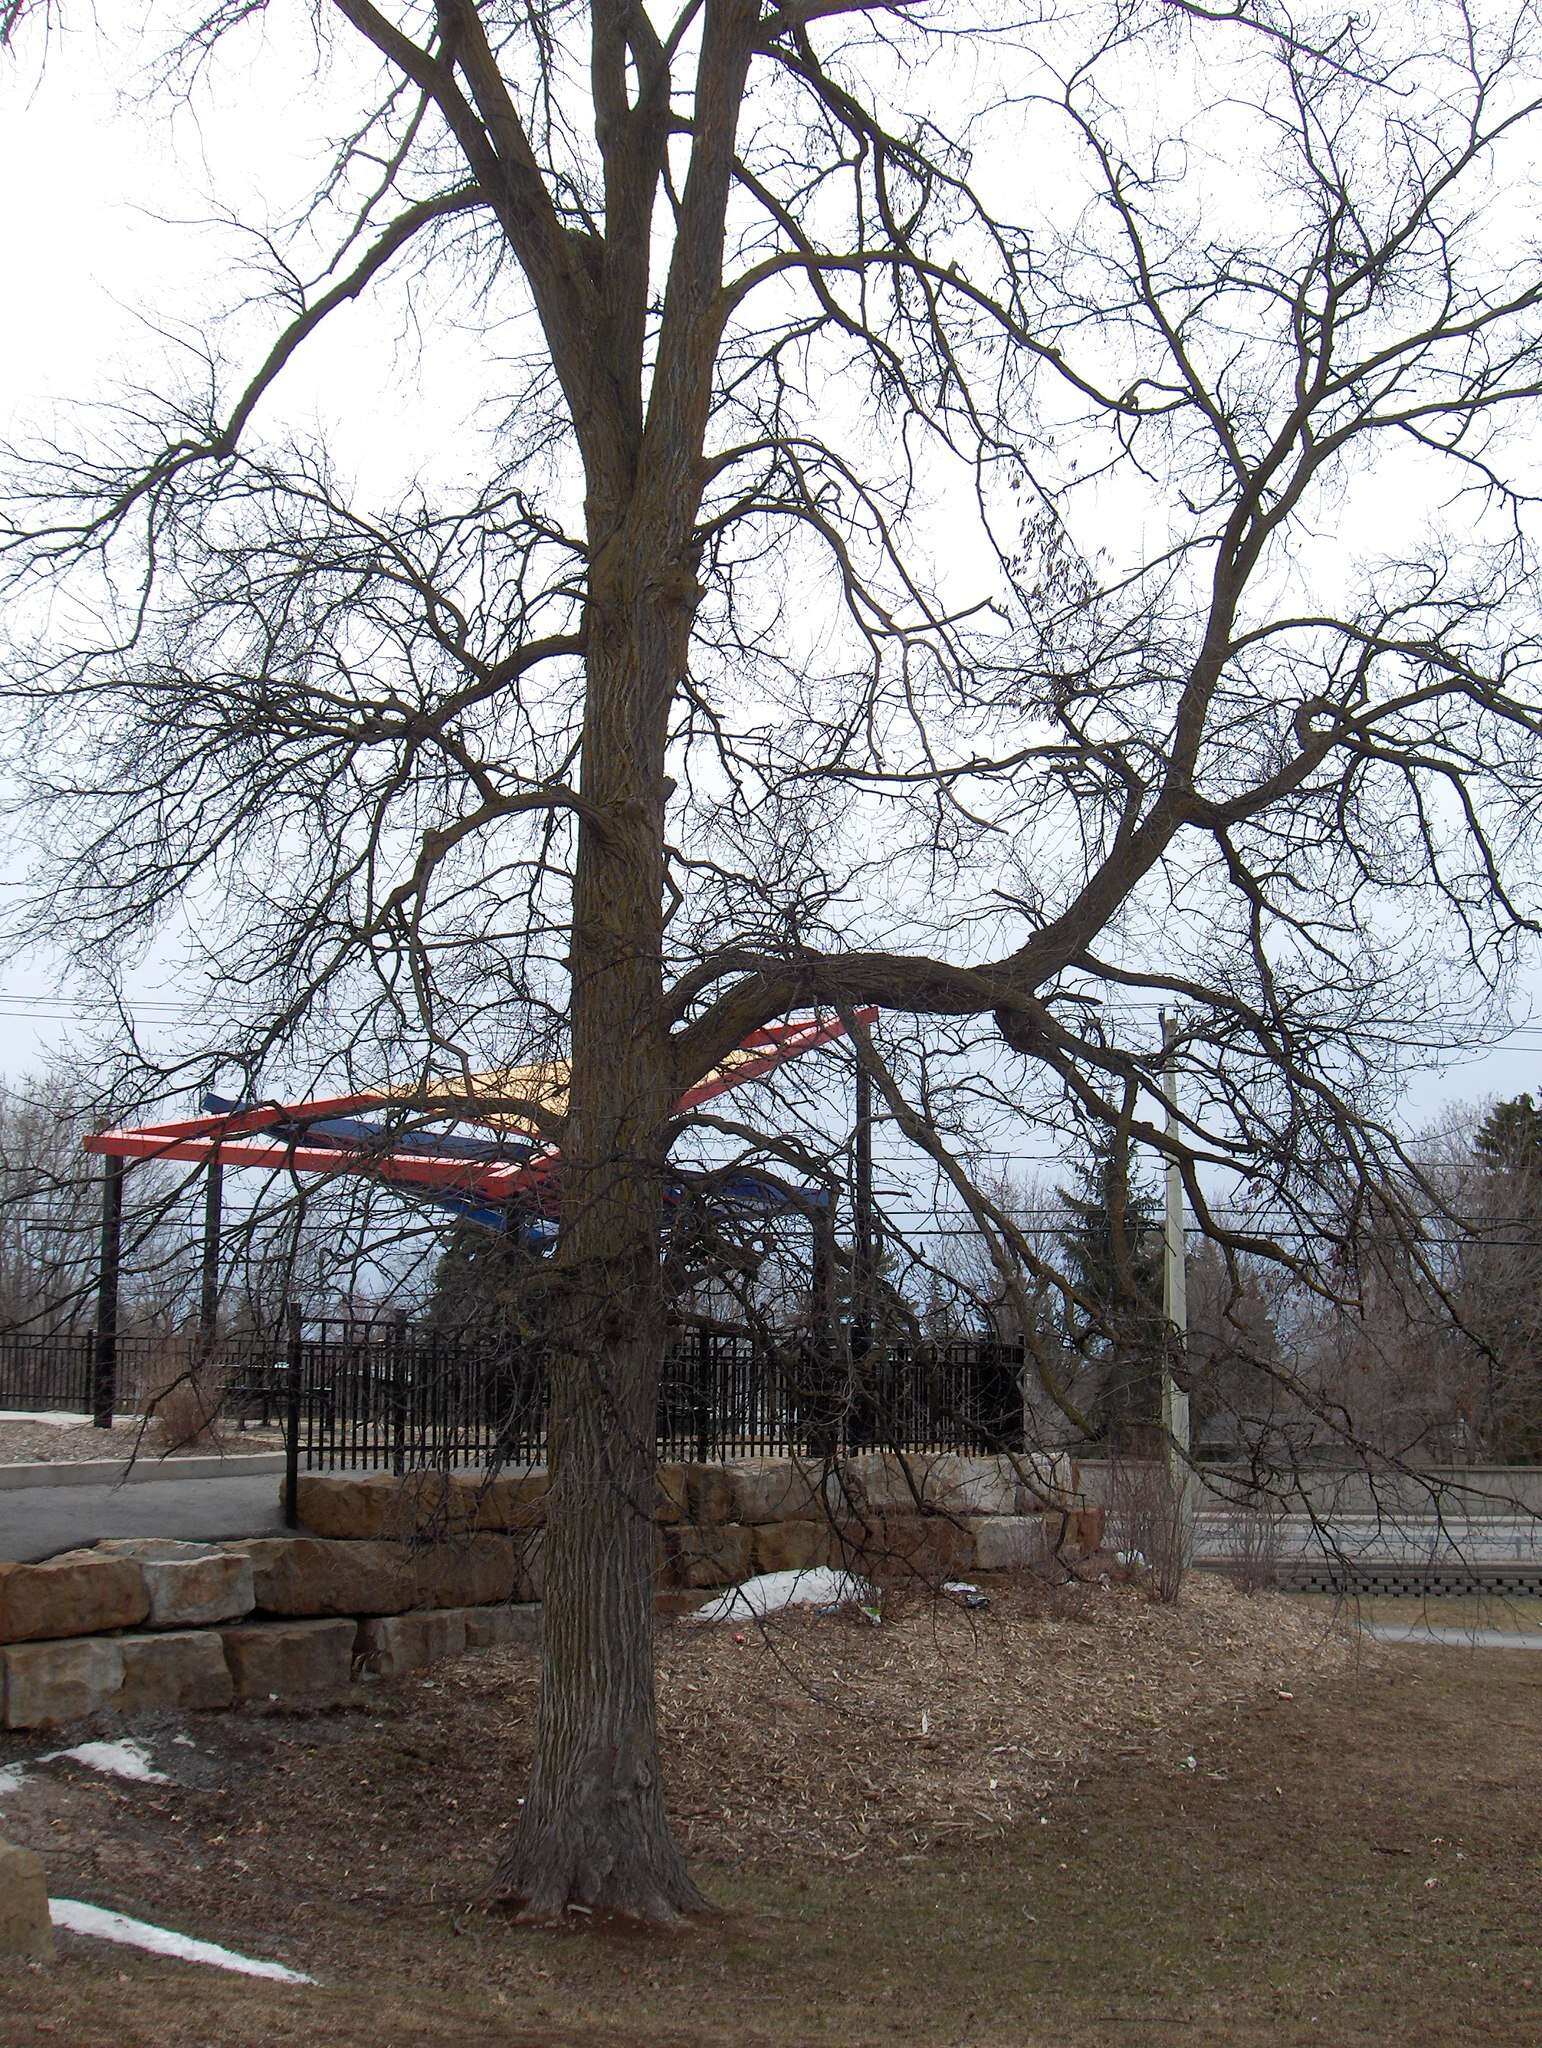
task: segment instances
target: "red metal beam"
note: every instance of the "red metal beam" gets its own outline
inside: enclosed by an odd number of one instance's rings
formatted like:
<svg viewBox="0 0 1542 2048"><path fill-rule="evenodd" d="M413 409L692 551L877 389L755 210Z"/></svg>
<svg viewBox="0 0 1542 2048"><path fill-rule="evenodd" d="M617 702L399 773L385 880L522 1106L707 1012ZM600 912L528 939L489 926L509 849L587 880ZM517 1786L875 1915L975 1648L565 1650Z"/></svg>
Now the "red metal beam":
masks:
<svg viewBox="0 0 1542 2048"><path fill-rule="evenodd" d="M337 1098L324 1098L292 1106L263 1104L244 1111L211 1113L188 1119L136 1127L131 1131L111 1131L90 1135L82 1142L87 1153L114 1154L116 1140L148 1135L172 1139L217 1136L222 1138L304 1118L330 1117L380 1105L389 1099L377 1092Z"/></svg>
<svg viewBox="0 0 1542 2048"><path fill-rule="evenodd" d="M771 1027L749 1034L740 1046L747 1051L766 1047L760 1057L738 1063L726 1072L710 1075L684 1092L675 1105L677 1114L761 1076L789 1060L845 1034L845 1023L837 1017L821 1022L817 1018ZM872 1023L879 1013L875 1006L854 1013L862 1023Z"/></svg>
<svg viewBox="0 0 1542 2048"><path fill-rule="evenodd" d="M274 1171L371 1175L389 1182L452 1188L498 1200L549 1178L560 1166L560 1151L552 1146L526 1162L478 1164L461 1156L306 1144L301 1140L260 1142L260 1134L270 1126L319 1120L389 1103L393 1098L376 1092L287 1105L267 1104L247 1109L93 1134L82 1141L87 1153L127 1159L154 1159L264 1167ZM757 1054L686 1089L675 1105L677 1114L760 1077L789 1060L845 1034L845 1024L837 1017L821 1021L818 1016L765 1027L748 1035L740 1049ZM877 1018L876 1007L854 1013L866 1024Z"/></svg>
<svg viewBox="0 0 1542 2048"><path fill-rule="evenodd" d="M93 1151L119 1157L267 1167L274 1170L318 1173L361 1172L430 1185L461 1185L469 1188L516 1184L533 1173L530 1165L485 1165L459 1156L343 1148L280 1142L262 1143L244 1139L223 1140L206 1136L168 1138L149 1130L105 1133L89 1143Z"/></svg>

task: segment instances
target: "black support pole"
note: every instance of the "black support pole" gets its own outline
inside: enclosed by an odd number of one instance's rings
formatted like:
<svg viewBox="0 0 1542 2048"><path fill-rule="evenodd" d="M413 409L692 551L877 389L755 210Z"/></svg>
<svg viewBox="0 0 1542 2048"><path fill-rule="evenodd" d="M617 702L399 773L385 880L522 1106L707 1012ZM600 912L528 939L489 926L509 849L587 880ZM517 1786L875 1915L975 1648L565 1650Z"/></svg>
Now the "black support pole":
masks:
<svg viewBox="0 0 1542 2048"><path fill-rule="evenodd" d="M286 1525L292 1529L298 1526L298 1488L303 1358L301 1311L299 1303L291 1302L286 1305L286 1405L284 1439L286 1474L284 1517Z"/></svg>
<svg viewBox="0 0 1542 2048"><path fill-rule="evenodd" d="M400 1478L406 1470L407 1408L408 1396L406 1351L408 1328L406 1310L398 1310L393 1313L388 1342L388 1382L392 1439L391 1459L393 1473ZM455 1421L454 1404L445 1404L443 1379L440 1375L434 1383L430 1397L441 1404L438 1435L447 1462L449 1457L449 1436Z"/></svg>
<svg viewBox="0 0 1542 2048"><path fill-rule="evenodd" d="M110 1155L105 1159L96 1322L94 1349L93 1420L95 1427L109 1431L113 1424L117 1387L117 1345L125 1159Z"/></svg>
<svg viewBox="0 0 1542 2048"><path fill-rule="evenodd" d="M874 1296L872 1128L872 1098L871 1077L859 1058L856 1076L853 1213L854 1230L851 1323L851 1354L855 1361L865 1356L872 1345Z"/></svg>
<svg viewBox="0 0 1542 2048"><path fill-rule="evenodd" d="M840 1432L837 1360L837 1324L835 1282L835 1204L833 1188L826 1204L809 1208L812 1241L809 1364L810 1382L802 1400L803 1441L808 1456L829 1460L838 1454Z"/></svg>
<svg viewBox="0 0 1542 2048"><path fill-rule="evenodd" d="M217 1325L222 1217L222 1167L217 1159L211 1159L206 1171L204 1222L202 1250L200 1313L200 1336L203 1349L207 1352L215 1341Z"/></svg>

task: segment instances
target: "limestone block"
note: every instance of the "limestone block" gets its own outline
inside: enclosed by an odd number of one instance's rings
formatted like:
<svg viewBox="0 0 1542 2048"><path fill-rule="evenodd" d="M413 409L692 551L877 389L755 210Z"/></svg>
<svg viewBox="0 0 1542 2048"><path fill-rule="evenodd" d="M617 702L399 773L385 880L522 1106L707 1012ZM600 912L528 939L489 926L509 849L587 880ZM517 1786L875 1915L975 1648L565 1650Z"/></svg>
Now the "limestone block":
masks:
<svg viewBox="0 0 1542 2048"><path fill-rule="evenodd" d="M355 1649L365 1668L382 1677L393 1678L422 1669L465 1650L467 1644L465 1620L462 1611L450 1609L375 1618L360 1622Z"/></svg>
<svg viewBox="0 0 1542 2048"><path fill-rule="evenodd" d="M974 1538L976 1553L976 1569L983 1571L1025 1569L1042 1562L1053 1547L1059 1517L1041 1516L992 1516L972 1519L966 1523Z"/></svg>
<svg viewBox="0 0 1542 2048"><path fill-rule="evenodd" d="M148 1616L150 1601L140 1566L128 1559L104 1556L90 1550L67 1553L40 1564L0 1563L0 1642L18 1643L46 1639L94 1635L139 1624Z"/></svg>
<svg viewBox="0 0 1542 2048"><path fill-rule="evenodd" d="M927 1501L929 1478L937 1459L935 1454L880 1452L865 1453L847 1462L847 1485L853 1504L867 1515L919 1515Z"/></svg>
<svg viewBox="0 0 1542 2048"><path fill-rule="evenodd" d="M315 1616L388 1614L419 1607L470 1605L509 1599L514 1590L516 1542L539 1541L538 1536L519 1540L487 1531L416 1546L365 1539L276 1538L243 1540L223 1547L248 1559L253 1571L256 1606L263 1613L287 1616Z"/></svg>
<svg viewBox="0 0 1542 2048"><path fill-rule="evenodd" d="M124 1660L117 1640L90 1638L12 1646L0 1652L0 1718L7 1729L48 1727L86 1717L116 1703L124 1673Z"/></svg>
<svg viewBox="0 0 1542 2048"><path fill-rule="evenodd" d="M232 1679L219 1632L209 1629L149 1635L129 1635L116 1640L123 1659L123 1684L112 1704L124 1714L210 1710L230 1707L235 1696Z"/></svg>
<svg viewBox="0 0 1542 2048"><path fill-rule="evenodd" d="M1042 1512L1048 1507L1059 1507L1072 1504L1076 1496L1076 1466L1066 1454L1037 1451L1015 1453L1003 1461L1011 1467L1017 1480L1017 1501L1014 1512L1022 1516Z"/></svg>
<svg viewBox="0 0 1542 2048"><path fill-rule="evenodd" d="M541 1607L533 1604L469 1608L459 1610L465 1628L465 1647L469 1650L503 1647L538 1648L540 1640Z"/></svg>
<svg viewBox="0 0 1542 2048"><path fill-rule="evenodd" d="M546 1536L544 1529L536 1529L512 1539L513 1581L510 1594L503 1595L524 1603L540 1602L544 1597L546 1578L545 1548Z"/></svg>
<svg viewBox="0 0 1542 2048"><path fill-rule="evenodd" d="M149 1599L148 1625L153 1629L197 1627L245 1616L256 1606L251 1561L237 1553L205 1544L164 1539L135 1538L107 1540L97 1545L97 1552L134 1561L142 1570Z"/></svg>
<svg viewBox="0 0 1542 2048"><path fill-rule="evenodd" d="M844 1532L850 1560L858 1569L881 1574L885 1571L934 1583L965 1574L976 1568L976 1547L971 1530L944 1517L890 1514L871 1518L865 1526L852 1526Z"/></svg>
<svg viewBox="0 0 1542 2048"><path fill-rule="evenodd" d="M490 1479L484 1475L460 1474L452 1480L444 1520L448 1531L520 1532L544 1524L549 1483L545 1470L537 1468L527 1471L502 1473Z"/></svg>
<svg viewBox="0 0 1542 2048"><path fill-rule="evenodd" d="M684 1467L690 1521L704 1525L728 1522L732 1518L733 1502L727 1471L723 1465L709 1463L688 1463Z"/></svg>
<svg viewBox="0 0 1542 2048"><path fill-rule="evenodd" d="M752 1531L754 1572L760 1573L806 1569L834 1562L837 1543L829 1523L823 1519L766 1523L755 1526Z"/></svg>
<svg viewBox="0 0 1542 2048"><path fill-rule="evenodd" d="M330 1697L346 1686L350 1678L357 1625L348 1619L272 1621L227 1628L219 1632L237 1700L275 1698L286 1703Z"/></svg>
<svg viewBox="0 0 1542 2048"><path fill-rule="evenodd" d="M411 1594L405 1568L406 1553L400 1546L374 1541L352 1541L299 1537L243 1540L223 1547L246 1558L252 1568L256 1608L263 1614L287 1617L333 1616L396 1612L410 1603Z"/></svg>
<svg viewBox="0 0 1542 2048"><path fill-rule="evenodd" d="M725 1467L730 1493L731 1521L755 1525L781 1522L819 1520L825 1517L827 1504L836 1509L841 1499L840 1470L821 1461L788 1458L747 1461Z"/></svg>
<svg viewBox="0 0 1542 2048"><path fill-rule="evenodd" d="M936 1457L926 1473L926 1506L937 1512L957 1516L1011 1516L1018 1513L1019 1478L1008 1456L977 1456L952 1453Z"/></svg>
<svg viewBox="0 0 1542 2048"><path fill-rule="evenodd" d="M542 1468L488 1477L425 1471L402 1475L303 1474L297 1483L298 1521L317 1538L351 1541L404 1541L441 1538L470 1531L499 1532L538 1526L544 1519L549 1477Z"/></svg>
<svg viewBox="0 0 1542 2048"><path fill-rule="evenodd" d="M689 1499L686 1467L678 1462L667 1462L658 1465L656 1478L655 1521L659 1524L676 1524L689 1518Z"/></svg>
<svg viewBox="0 0 1542 2048"><path fill-rule="evenodd" d="M451 1481L437 1471L404 1475L374 1474L363 1477L341 1474L301 1474L297 1484L298 1519L305 1529L319 1537L340 1540L400 1540L446 1524L450 1515Z"/></svg>
<svg viewBox="0 0 1542 2048"><path fill-rule="evenodd" d="M404 1549L402 1553L410 1596L401 1604L408 1608L444 1608L487 1604L509 1600L515 1592L517 1547L521 1550L542 1544L539 1530L524 1539L490 1532L480 1532Z"/></svg>
<svg viewBox="0 0 1542 2048"><path fill-rule="evenodd" d="M33 1852L0 1840L0 1956L35 1961L49 1960L53 1953L53 1940L45 1875L41 1861Z"/></svg>
<svg viewBox="0 0 1542 2048"><path fill-rule="evenodd" d="M543 1526L546 1518L549 1489L549 1476L544 1469L535 1469L525 1473L503 1475L497 1483L508 1503L506 1518L499 1526L515 1533Z"/></svg>
<svg viewBox="0 0 1542 2048"><path fill-rule="evenodd" d="M697 1589L663 1588L655 1591L654 1602L655 1614L662 1617L676 1617L694 1612L718 1596L716 1590L711 1588Z"/></svg>
<svg viewBox="0 0 1542 2048"><path fill-rule="evenodd" d="M675 1578L680 1585L688 1587L710 1587L737 1584L750 1574L752 1551L751 1531L740 1526L720 1523L708 1526L683 1525L668 1532Z"/></svg>

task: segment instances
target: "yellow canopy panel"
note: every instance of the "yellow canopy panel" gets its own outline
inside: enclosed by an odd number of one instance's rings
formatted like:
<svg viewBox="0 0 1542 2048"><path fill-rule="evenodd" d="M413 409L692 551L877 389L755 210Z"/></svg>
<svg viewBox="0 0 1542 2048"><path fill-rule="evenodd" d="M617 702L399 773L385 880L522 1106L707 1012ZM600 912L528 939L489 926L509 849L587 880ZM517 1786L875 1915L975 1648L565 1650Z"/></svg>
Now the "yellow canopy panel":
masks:
<svg viewBox="0 0 1542 2048"><path fill-rule="evenodd" d="M571 1063L566 1058L430 1081L422 1088L386 1099L429 1099L452 1104L461 1116L490 1128L535 1136L542 1135L536 1118L565 1119L569 1102ZM740 1047L729 1053L692 1091L694 1096L725 1080L752 1061L765 1061L765 1049Z"/></svg>

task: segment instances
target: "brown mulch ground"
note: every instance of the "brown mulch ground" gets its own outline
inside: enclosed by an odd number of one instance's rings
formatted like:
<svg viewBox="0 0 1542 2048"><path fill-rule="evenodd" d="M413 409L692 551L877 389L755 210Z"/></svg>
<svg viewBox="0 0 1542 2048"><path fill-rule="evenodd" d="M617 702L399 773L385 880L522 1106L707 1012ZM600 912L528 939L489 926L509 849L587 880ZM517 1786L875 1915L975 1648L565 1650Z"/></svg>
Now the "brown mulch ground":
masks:
<svg viewBox="0 0 1542 2048"><path fill-rule="evenodd" d="M1330 1622L1276 1599L1245 1600L1218 1579L1196 1574L1180 1607L1158 1608L1132 1587L1047 1590L1030 1579L996 1579L987 1612L902 1595L882 1625L798 1608L758 1626L662 1622L659 1643L661 1745L674 1822L692 1860L716 1869L915 1862L955 1843L994 1841L1074 1789L1093 1755L1182 1769L1193 1739L1188 1719L1287 1691L1310 1670L1341 1668L1352 1653ZM167 1786L128 1784L65 1764L35 1770L0 1806L8 1835L47 1852L53 1889L238 1942L277 1940L337 1966L316 1911L333 1904L474 1902L516 1812L532 1748L538 1676L534 1654L511 1650L461 1658L413 1680L355 1687L345 1708L316 1713L242 1711L177 1720L144 1736ZM0 1736L0 1766L64 1746L58 1737Z"/></svg>
<svg viewBox="0 0 1542 2048"><path fill-rule="evenodd" d="M160 1432L137 1417L117 1420L109 1433L90 1425L21 1421L0 1422L0 1465L28 1462L67 1462L113 1458L127 1461L132 1455L156 1459L166 1454ZM230 1431L217 1447L204 1443L171 1450L170 1455L208 1455L212 1447L232 1456L282 1449L282 1436L277 1430Z"/></svg>
<svg viewBox="0 0 1542 2048"><path fill-rule="evenodd" d="M54 1967L0 1983L3 2048L66 2040L75 2048L492 2048L702 2048L919 2042L940 2048L1097 2048L1118 2040L1228 2048L1383 2048L1533 2047L1542 2037L1536 1928L1542 1921L1542 1656L1389 1650L1358 1657L1319 1610L1194 1576L1175 1610L1116 1586L1072 1596L996 1579L985 1615L901 1598L881 1626L801 1614L760 1629L667 1622L660 1633L662 1731L672 1809L708 1891L728 1913L678 1941L617 1943L514 1928L476 1905L524 1783L536 1684L531 1658L511 1652L461 1660L415 1680L363 1688L334 1712L208 1715L143 1733L165 1785L120 1783L61 1762L38 1764L0 1799L5 1833L40 1850L55 1890L316 1971L318 1988L284 1990L68 1939ZM0 1768L61 1744L0 1736Z"/></svg>
<svg viewBox="0 0 1542 2048"><path fill-rule="evenodd" d="M1353 1653L1331 1617L1306 1613L1281 1598L1245 1600L1217 1576L1193 1574L1181 1605L1156 1607L1133 1587L1047 1587L1024 1575L997 1578L984 1614L902 1591L886 1601L884 1625L875 1629L853 1609L835 1621L792 1609L765 1630L684 1624L671 1633L661 1659L661 1705L667 1762L688 1853L705 1861L915 1859L955 1837L984 1842L1037 1815L1047 1800L1074 1784L1094 1754L1181 1766L1191 1743L1185 1724L1198 1706L1218 1712L1289 1686L1310 1670L1340 1668Z"/></svg>

